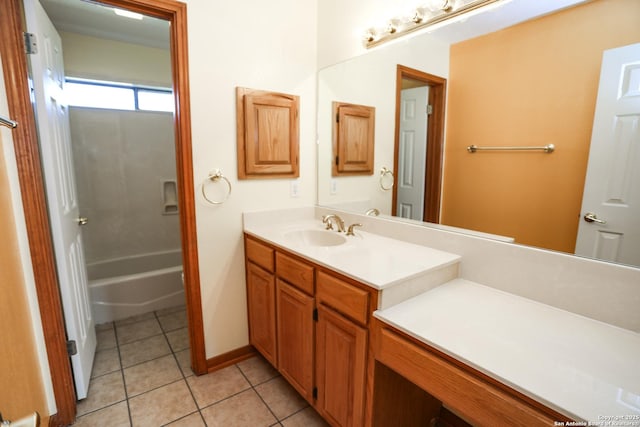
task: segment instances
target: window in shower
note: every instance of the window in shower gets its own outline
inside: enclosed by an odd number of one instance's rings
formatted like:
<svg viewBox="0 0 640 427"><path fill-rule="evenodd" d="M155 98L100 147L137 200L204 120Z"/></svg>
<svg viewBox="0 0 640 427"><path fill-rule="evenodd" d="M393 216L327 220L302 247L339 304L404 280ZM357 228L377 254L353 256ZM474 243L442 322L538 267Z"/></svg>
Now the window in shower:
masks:
<svg viewBox="0 0 640 427"><path fill-rule="evenodd" d="M107 109L174 112L174 99L171 89L165 88L153 88L121 83L71 78L66 78L64 90L68 105L73 106Z"/></svg>

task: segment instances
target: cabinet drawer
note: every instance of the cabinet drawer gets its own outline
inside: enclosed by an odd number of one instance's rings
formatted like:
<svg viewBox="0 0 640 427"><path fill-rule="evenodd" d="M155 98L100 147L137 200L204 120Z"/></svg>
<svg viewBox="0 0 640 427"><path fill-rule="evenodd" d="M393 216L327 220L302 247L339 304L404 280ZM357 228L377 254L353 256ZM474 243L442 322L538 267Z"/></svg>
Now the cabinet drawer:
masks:
<svg viewBox="0 0 640 427"><path fill-rule="evenodd" d="M276 254L276 267L277 275L285 281L310 295L313 295L314 268L310 265L278 252Z"/></svg>
<svg viewBox="0 0 640 427"><path fill-rule="evenodd" d="M530 401L509 388L495 385L471 369L467 370L427 350L419 347L387 328L381 328L375 359L398 373L424 390L475 425L547 426L554 426L554 420L567 420L563 416Z"/></svg>
<svg viewBox="0 0 640 427"><path fill-rule="evenodd" d="M245 240L246 257L256 264L269 271L274 273L274 250L271 248L257 241L247 237Z"/></svg>
<svg viewBox="0 0 640 427"><path fill-rule="evenodd" d="M342 314L362 324L366 324L368 319L369 301L369 293L346 282L323 272L318 272L317 279L317 291L316 295L318 302L322 303L333 308Z"/></svg>

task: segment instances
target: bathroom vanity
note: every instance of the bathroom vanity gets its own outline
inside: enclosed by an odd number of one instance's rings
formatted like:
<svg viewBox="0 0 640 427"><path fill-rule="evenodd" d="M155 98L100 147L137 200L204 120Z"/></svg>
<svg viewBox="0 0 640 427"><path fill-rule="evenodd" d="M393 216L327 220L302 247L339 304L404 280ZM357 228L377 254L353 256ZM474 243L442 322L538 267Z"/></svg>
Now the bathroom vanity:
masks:
<svg viewBox="0 0 640 427"><path fill-rule="evenodd" d="M459 278L460 257L453 254L359 230L352 236L325 230L320 218L288 216L280 213L245 214L245 251L250 342L332 426L514 425L551 426L575 420L602 421L608 416L621 415L640 426L640 409L633 409L637 395L640 342L638 334L483 285Z"/></svg>

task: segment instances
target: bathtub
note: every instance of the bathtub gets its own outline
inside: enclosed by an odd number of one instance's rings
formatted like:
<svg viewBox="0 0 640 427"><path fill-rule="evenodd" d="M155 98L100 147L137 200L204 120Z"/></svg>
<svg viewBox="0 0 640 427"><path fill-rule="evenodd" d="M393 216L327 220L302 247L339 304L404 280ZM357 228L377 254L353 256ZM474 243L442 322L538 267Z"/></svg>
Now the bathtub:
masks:
<svg viewBox="0 0 640 427"><path fill-rule="evenodd" d="M92 309L96 324L104 323L169 307L185 304L184 288L182 282L182 268L181 251L177 251L154 253L108 260L87 264L88 282L90 294Z"/></svg>

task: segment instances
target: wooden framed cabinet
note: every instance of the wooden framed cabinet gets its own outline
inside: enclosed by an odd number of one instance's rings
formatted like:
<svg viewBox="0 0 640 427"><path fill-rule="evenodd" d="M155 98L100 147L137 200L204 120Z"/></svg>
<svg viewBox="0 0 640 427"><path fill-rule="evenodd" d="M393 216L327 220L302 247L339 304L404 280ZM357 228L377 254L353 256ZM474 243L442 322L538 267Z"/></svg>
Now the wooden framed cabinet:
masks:
<svg viewBox="0 0 640 427"><path fill-rule="evenodd" d="M317 276L317 285L316 296L318 304L318 312L316 356L317 358L316 367L318 390L317 410L334 425L347 426L359 426L363 424L365 380L366 375L368 332L366 328L370 310L370 292L325 272L319 272Z"/></svg>
<svg viewBox="0 0 640 427"><path fill-rule="evenodd" d="M317 360L316 367L318 390L317 409L324 417L334 425L345 426L362 426L366 372L367 350L367 330L344 317L337 312L321 304L318 308L317 339Z"/></svg>
<svg viewBox="0 0 640 427"><path fill-rule="evenodd" d="M364 421L368 351L368 325L377 301L377 291L259 240L251 236L245 236L249 330L250 342L315 409L333 426L360 427Z"/></svg>
<svg viewBox="0 0 640 427"><path fill-rule="evenodd" d="M250 260L246 264L247 302L249 309L248 313L250 342L271 363L275 366L277 362L276 333L275 277L273 273L273 266L269 272L268 263L262 262L268 259L270 251L273 258L273 250L269 248L260 246L252 241L247 247L247 252ZM267 263L267 268L263 267Z"/></svg>

